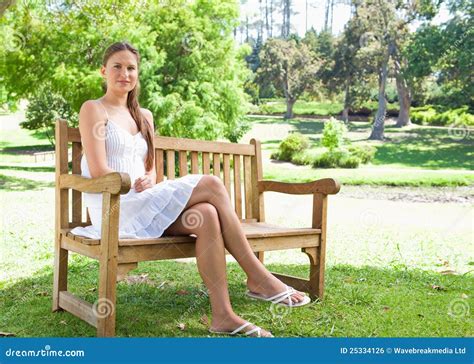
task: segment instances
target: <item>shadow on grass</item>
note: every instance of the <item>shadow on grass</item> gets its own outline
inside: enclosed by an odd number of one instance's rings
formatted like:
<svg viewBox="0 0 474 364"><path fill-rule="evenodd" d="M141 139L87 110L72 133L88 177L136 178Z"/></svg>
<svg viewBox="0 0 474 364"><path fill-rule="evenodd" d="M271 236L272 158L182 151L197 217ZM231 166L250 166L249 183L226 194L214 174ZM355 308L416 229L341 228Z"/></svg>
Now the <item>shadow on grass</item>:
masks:
<svg viewBox="0 0 474 364"><path fill-rule="evenodd" d="M0 171L1 169L10 170L16 170L32 172L55 172L55 167L37 166L24 166L20 165L16 166L4 165L0 165Z"/></svg>
<svg viewBox="0 0 474 364"><path fill-rule="evenodd" d="M3 154L14 155L31 155L37 152L51 151L54 152L54 147L50 145L46 145L42 144L44 145L36 145L18 146L10 147L12 146L8 146L2 147L0 144L1 153Z"/></svg>
<svg viewBox="0 0 474 364"><path fill-rule="evenodd" d="M450 276L398 266L387 269L341 265L329 267L326 276L326 291L324 300L291 310L275 310L268 302L250 300L245 294L245 275L236 263L229 263L227 267L231 299L235 312L244 318L270 330L277 336L469 336L471 320L468 311L449 312L454 301L469 308L473 299L460 298L471 289L472 277L465 276ZM195 264L171 261L141 263L138 269L129 274L128 282L120 282L117 287L117 336L180 337L208 336L207 329L211 321L209 301ZM28 278L5 284L0 292L0 328L17 336L95 336L95 329L67 312L51 313L52 289L52 267L46 267ZM69 290L92 304L97 300L98 263L79 256L70 263ZM273 265L268 266L272 271L304 277L309 273L306 265Z"/></svg>
<svg viewBox="0 0 474 364"><path fill-rule="evenodd" d="M40 190L44 188L49 188L55 186L55 182L47 182L39 181L11 176L7 176L0 173L0 186L2 190L9 191L23 191Z"/></svg>

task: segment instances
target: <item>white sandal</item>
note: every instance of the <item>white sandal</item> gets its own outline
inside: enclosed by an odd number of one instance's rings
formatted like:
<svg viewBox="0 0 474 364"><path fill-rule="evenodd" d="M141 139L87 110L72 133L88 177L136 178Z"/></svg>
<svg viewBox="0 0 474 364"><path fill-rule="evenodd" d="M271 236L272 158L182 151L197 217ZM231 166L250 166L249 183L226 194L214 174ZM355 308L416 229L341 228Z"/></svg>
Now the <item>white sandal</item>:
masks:
<svg viewBox="0 0 474 364"><path fill-rule="evenodd" d="M245 322L245 323L236 329L231 332L225 331L224 332L220 331L215 331L211 329L208 331L214 334L229 335L231 336L242 335L248 336L251 335L256 332L257 332L257 336L255 337L262 337L261 334L261 328L249 322ZM245 332L240 332L245 328L249 326L249 325L253 325L256 327L253 329L249 330ZM271 336L269 337L273 337L273 335L269 332Z"/></svg>
<svg viewBox="0 0 474 364"><path fill-rule="evenodd" d="M263 300L272 302L272 303L290 307L299 307L307 304L311 302L311 299L305 295L303 301L294 303L292 299L291 300L291 295L297 292L294 288L290 286L286 286L286 290L271 297L266 297L260 294L254 293L250 291L247 291L247 296L251 297L251 298ZM281 302L287 299L289 303Z"/></svg>

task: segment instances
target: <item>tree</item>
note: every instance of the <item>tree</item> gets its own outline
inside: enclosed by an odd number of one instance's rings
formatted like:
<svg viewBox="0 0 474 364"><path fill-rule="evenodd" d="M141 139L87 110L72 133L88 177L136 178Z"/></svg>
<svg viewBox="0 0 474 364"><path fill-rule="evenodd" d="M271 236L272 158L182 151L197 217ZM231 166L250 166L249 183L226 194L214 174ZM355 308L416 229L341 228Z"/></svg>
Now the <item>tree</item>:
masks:
<svg viewBox="0 0 474 364"><path fill-rule="evenodd" d="M124 0L119 7L106 0L83 0L79 2L63 2L46 5L39 2L18 2L7 10L1 21L2 27L0 31L4 38L19 39L0 50L2 61L0 65L1 82L10 98L31 100L41 92L49 92L62 97L76 113L84 100L101 96L101 78L98 71L102 54L106 46L117 40L127 40L139 48L142 58L140 68L141 92L140 102L145 107L150 108L155 116L156 128L159 134L204 139L215 139L222 136L235 142L245 130L244 116L246 108L243 84L247 76L244 59L247 54L236 48L232 39L232 32L237 23L237 3L233 0L224 0L217 2L208 0L161 2L145 2L138 0Z"/></svg>
<svg viewBox="0 0 474 364"><path fill-rule="evenodd" d="M309 90L314 86L316 73L317 73L320 63L316 57L304 43L298 43L292 39L287 41L279 39L270 39L265 44L260 54L261 66L258 72L258 76L261 82L269 82L284 95L287 107L285 118L293 118L293 106L301 94L305 91Z"/></svg>

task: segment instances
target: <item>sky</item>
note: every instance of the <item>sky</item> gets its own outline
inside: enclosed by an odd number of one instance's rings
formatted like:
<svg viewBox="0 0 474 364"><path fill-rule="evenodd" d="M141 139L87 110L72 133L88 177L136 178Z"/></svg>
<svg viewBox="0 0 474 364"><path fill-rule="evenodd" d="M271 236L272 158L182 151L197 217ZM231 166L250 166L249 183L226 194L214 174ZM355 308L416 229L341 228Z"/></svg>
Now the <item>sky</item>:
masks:
<svg viewBox="0 0 474 364"><path fill-rule="evenodd" d="M292 7L296 14L292 16L291 20L293 31L297 31L300 36L304 36L306 28L309 29L313 27L318 31L322 30L324 25L325 4L326 0L292 0ZM350 16L350 6L346 5L349 1L347 0L336 0L333 13L333 33L338 34L342 32ZM250 15L259 13L259 4L258 0L247 0L246 4L241 5L241 19L245 19L246 14ZM436 24L446 21L449 17L447 9L443 6L437 16L433 21ZM281 24L281 14L276 12L274 16ZM308 23L306 26L306 3L308 3ZM416 28L416 23L412 28Z"/></svg>

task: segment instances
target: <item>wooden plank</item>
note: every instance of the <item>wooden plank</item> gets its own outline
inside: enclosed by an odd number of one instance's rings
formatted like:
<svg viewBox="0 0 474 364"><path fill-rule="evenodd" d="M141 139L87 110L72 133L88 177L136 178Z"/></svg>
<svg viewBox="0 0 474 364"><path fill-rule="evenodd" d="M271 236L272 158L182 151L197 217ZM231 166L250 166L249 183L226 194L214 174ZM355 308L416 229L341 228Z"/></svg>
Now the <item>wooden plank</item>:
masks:
<svg viewBox="0 0 474 364"><path fill-rule="evenodd" d="M55 192L55 238L53 280L53 297L52 310L56 312L59 308L59 292L67 290L68 256L68 251L61 247L61 229L68 228L69 218L69 211L68 190L62 190L59 188L61 175L68 175L68 129L66 120L57 120L55 128L55 179L56 183Z"/></svg>
<svg viewBox="0 0 474 364"><path fill-rule="evenodd" d="M244 156L244 169L243 167L244 175L244 182L245 204L245 217L251 219L249 218L253 218L252 200L253 196L252 195L251 162L251 156Z"/></svg>
<svg viewBox="0 0 474 364"><path fill-rule="evenodd" d="M63 309L67 311L85 321L91 325L97 328L97 317L93 309L93 305L86 301L80 298L75 296L69 292L65 291L59 291L59 306Z"/></svg>
<svg viewBox="0 0 474 364"><path fill-rule="evenodd" d="M82 193L76 190L72 190L72 222L78 223L82 221ZM75 142L72 146L72 173L74 174L81 175L81 168L82 148L82 144Z"/></svg>
<svg viewBox="0 0 474 364"><path fill-rule="evenodd" d="M265 221L264 203L264 199L263 192L259 192L258 185L259 181L263 180L262 160L261 153L261 143L255 139L251 139L250 143L255 149L255 155L251 159L251 167L252 171L251 175L252 183L252 217L257 218L261 222Z"/></svg>
<svg viewBox="0 0 474 364"><path fill-rule="evenodd" d="M119 263L129 263L147 261L184 258L195 257L195 243L182 243L180 244L146 245L136 246L124 246L119 249ZM287 236L248 238L251 249L255 252L279 250L312 247L319 246L320 235L302 235L289 238ZM230 254L226 249L225 254Z"/></svg>
<svg viewBox="0 0 474 364"><path fill-rule="evenodd" d="M118 232L119 224L120 196L105 192L103 195L103 201L102 224L99 265L99 279L98 302L108 309L107 314L98 318L97 327L97 335L100 337L110 337L115 335L116 307L116 288L118 264Z"/></svg>
<svg viewBox="0 0 474 364"><path fill-rule="evenodd" d="M166 159L167 169L167 179L171 179L171 180L175 179L175 154L174 150L167 150L166 153L167 161Z"/></svg>
<svg viewBox="0 0 474 364"><path fill-rule="evenodd" d="M198 152L193 151L192 153L191 151L191 173L194 174L198 174L199 172L198 163L199 165L198 156Z"/></svg>
<svg viewBox="0 0 474 364"><path fill-rule="evenodd" d="M58 185L60 189L73 189L84 192L93 193L109 192L115 194L124 194L129 192L131 186L130 177L128 173L111 172L111 173L95 178L88 178L73 174L63 174L59 176Z"/></svg>
<svg viewBox="0 0 474 364"><path fill-rule="evenodd" d="M203 174L210 174L210 158L209 153L205 152L203 152L202 155L202 168Z"/></svg>
<svg viewBox="0 0 474 364"><path fill-rule="evenodd" d="M155 166L157 178L156 183L162 182L164 179L164 161L163 150L161 149L155 149Z"/></svg>
<svg viewBox="0 0 474 364"><path fill-rule="evenodd" d="M321 242L316 254L314 254L316 261L310 267L310 280L312 284L312 293L316 295L322 300L324 293L325 256L326 254L326 242L327 220L327 196L316 192L313 196L313 210L312 227L314 228L321 229Z"/></svg>
<svg viewBox="0 0 474 364"><path fill-rule="evenodd" d="M241 169L240 160L240 155L235 155L233 156L234 168L233 167L234 175L234 194L235 210L237 215L241 220L242 216L242 207L241 184L241 177L240 179L241 174L240 169Z"/></svg>
<svg viewBox="0 0 474 364"><path fill-rule="evenodd" d="M247 155L254 155L255 151L254 147L247 144L243 144L222 142L198 140L193 139L155 136L155 145L159 145L161 149L195 151L209 153L221 153Z"/></svg>
<svg viewBox="0 0 474 364"><path fill-rule="evenodd" d="M179 138L159 136L155 136L154 143L155 146L160 146L160 149L169 150L182 150L202 152L213 153L223 153L230 154L249 155L254 156L255 150L251 145L234 143L221 142L198 140L183 138ZM81 141L79 129L77 128L68 128L67 133L68 142L79 142ZM182 148L184 144L187 148Z"/></svg>
<svg viewBox="0 0 474 364"><path fill-rule="evenodd" d="M223 157L223 166L224 184L230 198L231 194L231 187L230 168L230 155L228 154L224 154Z"/></svg>
<svg viewBox="0 0 474 364"><path fill-rule="evenodd" d="M68 236L61 236L61 248L70 251L86 256L90 258L98 260L100 255L100 245L86 245Z"/></svg>
<svg viewBox="0 0 474 364"><path fill-rule="evenodd" d="M220 173L220 154L218 153L213 153L213 172L214 176L221 178Z"/></svg>
<svg viewBox="0 0 474 364"><path fill-rule="evenodd" d="M305 279L293 276L278 273L274 272L271 272L274 276L286 284L292 287L298 291L306 292L310 293L310 283L308 279Z"/></svg>
<svg viewBox="0 0 474 364"><path fill-rule="evenodd" d="M180 154L178 155L179 161L179 177L184 176L188 174L187 168L188 170L187 161L187 155L186 151L181 151L177 152Z"/></svg>

